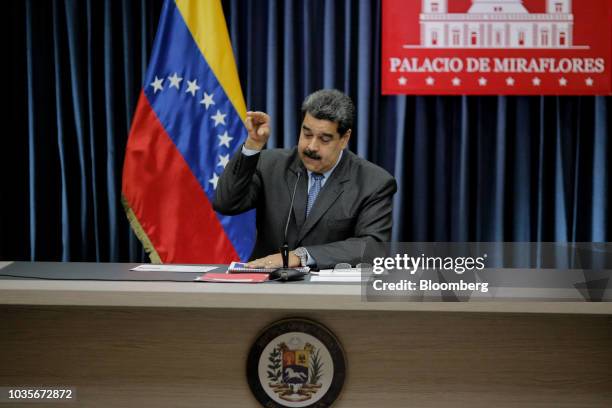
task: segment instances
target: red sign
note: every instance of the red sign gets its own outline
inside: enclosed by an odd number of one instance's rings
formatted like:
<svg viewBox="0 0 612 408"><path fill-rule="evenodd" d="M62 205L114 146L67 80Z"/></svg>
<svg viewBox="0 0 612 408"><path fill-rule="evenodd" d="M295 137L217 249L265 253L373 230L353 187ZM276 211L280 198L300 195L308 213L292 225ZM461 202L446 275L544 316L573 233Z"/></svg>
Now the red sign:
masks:
<svg viewBox="0 0 612 408"><path fill-rule="evenodd" d="M382 94L421 94L528 95L608 95L612 93L612 1L607 0L383 0L382 21Z"/></svg>

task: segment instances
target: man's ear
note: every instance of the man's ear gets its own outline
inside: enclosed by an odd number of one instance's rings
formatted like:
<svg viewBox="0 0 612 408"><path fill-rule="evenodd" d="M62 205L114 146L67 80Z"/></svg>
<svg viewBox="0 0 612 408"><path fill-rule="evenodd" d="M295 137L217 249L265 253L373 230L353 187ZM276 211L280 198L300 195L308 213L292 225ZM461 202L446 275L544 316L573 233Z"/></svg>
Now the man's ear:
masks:
<svg viewBox="0 0 612 408"><path fill-rule="evenodd" d="M351 133L352 133L352 129L348 129L342 137L341 135L341 139L343 143L342 147L343 149L347 146L350 139Z"/></svg>

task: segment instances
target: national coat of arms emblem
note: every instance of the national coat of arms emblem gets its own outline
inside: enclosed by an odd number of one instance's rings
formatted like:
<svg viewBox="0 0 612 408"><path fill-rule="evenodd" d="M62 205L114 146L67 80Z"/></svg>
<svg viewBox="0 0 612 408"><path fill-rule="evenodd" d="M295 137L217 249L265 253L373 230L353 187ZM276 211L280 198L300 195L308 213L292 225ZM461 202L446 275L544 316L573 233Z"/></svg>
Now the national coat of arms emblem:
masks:
<svg viewBox="0 0 612 408"><path fill-rule="evenodd" d="M312 321L301 319L287 319L270 325L259 337L252 348L248 358L247 373L249 384L256 398L266 407L328 407L335 401L343 385L346 365L343 352L338 341L328 329Z"/></svg>

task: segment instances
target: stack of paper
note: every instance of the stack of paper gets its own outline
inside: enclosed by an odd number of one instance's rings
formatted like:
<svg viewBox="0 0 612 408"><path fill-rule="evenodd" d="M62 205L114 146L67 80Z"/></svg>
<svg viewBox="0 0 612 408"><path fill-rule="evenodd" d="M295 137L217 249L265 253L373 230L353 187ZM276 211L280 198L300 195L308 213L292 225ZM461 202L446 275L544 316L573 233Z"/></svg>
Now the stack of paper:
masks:
<svg viewBox="0 0 612 408"><path fill-rule="evenodd" d="M362 280L362 276L361 269L355 268L351 269L324 269L319 271L318 275L310 277L312 282L359 282Z"/></svg>
<svg viewBox="0 0 612 408"><path fill-rule="evenodd" d="M233 261L228 268L228 273L271 273L279 268L248 268L245 263L237 262ZM292 268L306 273L311 269L307 267Z"/></svg>
<svg viewBox="0 0 612 408"><path fill-rule="evenodd" d="M129 270L132 271L155 272L164 272L187 273L202 273L210 271L218 268L218 266L204 265L184 265L162 264L143 264Z"/></svg>

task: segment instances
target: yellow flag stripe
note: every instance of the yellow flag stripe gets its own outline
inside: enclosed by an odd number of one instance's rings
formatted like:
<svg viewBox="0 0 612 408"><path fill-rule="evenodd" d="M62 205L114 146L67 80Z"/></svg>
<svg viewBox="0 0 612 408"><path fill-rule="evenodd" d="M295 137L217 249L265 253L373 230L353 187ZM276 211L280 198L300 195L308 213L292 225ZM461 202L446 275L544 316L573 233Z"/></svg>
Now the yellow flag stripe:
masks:
<svg viewBox="0 0 612 408"><path fill-rule="evenodd" d="M223 88L228 98L243 121L246 117L246 108L241 88L235 61L220 0L175 0L176 5L183 18L197 45L217 79Z"/></svg>

